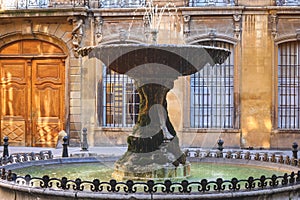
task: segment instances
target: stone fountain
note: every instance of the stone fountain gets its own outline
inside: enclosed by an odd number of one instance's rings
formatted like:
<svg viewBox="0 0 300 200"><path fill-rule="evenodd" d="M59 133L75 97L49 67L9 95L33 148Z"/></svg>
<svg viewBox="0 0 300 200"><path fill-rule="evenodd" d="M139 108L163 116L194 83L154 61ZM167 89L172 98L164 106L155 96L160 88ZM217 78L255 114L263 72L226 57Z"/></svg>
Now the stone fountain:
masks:
<svg viewBox="0 0 300 200"><path fill-rule="evenodd" d="M217 63L223 63L230 54L228 50L219 48L202 46L188 45L146 44L113 44L111 45L101 45L89 48L88 58L98 58L110 69L118 73L127 75L134 79L140 100L140 104L137 123L134 126L132 134L128 136L127 140L128 146L127 152L116 162L113 177L118 180L127 179L158 179L187 177L190 173L190 165L186 160L185 154L180 150L178 138L175 130L168 116L166 96L169 90L173 88L173 82L180 76L190 75L200 70L207 64L213 65Z"/></svg>
<svg viewBox="0 0 300 200"><path fill-rule="evenodd" d="M186 160L185 154L180 150L178 138L175 130L168 116L166 95L173 88L174 80L181 76L190 75L199 71L207 64L213 65L217 63L222 64L231 53L225 49L204 46L188 45L157 44L157 36L165 9L169 11L168 16L171 16L172 8L176 13L176 9L173 5L171 9L167 9L170 3L161 8L153 6L151 2L145 6L144 24L147 25L145 35L149 33L152 35L152 44L123 44L101 45L80 49L82 55L87 55L91 58L96 58L100 60L110 69L121 74L125 74L134 79L139 96L140 104L137 122L133 128L133 132L127 137L128 148L126 153L116 162L113 177L118 180L127 179L157 179L186 177L190 175L190 165Z"/></svg>

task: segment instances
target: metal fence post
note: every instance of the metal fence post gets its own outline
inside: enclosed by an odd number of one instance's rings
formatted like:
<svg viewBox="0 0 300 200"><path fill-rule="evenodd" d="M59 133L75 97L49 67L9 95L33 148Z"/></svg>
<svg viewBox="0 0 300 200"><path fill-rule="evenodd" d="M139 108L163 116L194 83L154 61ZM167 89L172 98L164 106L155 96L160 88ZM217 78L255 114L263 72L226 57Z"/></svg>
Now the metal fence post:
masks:
<svg viewBox="0 0 300 200"><path fill-rule="evenodd" d="M62 143L63 147L62 157L69 157L68 154L68 136L64 136L63 141L63 145Z"/></svg>
<svg viewBox="0 0 300 200"><path fill-rule="evenodd" d="M4 141L3 146L3 157L8 157L9 155L8 147L9 143L8 142L9 139L6 135L3 140Z"/></svg>
<svg viewBox="0 0 300 200"><path fill-rule="evenodd" d="M217 143L218 144L218 148L217 149L222 152L224 148L223 147L224 141L220 138Z"/></svg>
<svg viewBox="0 0 300 200"><path fill-rule="evenodd" d="M293 158L297 159L298 158L297 153L298 155L298 145L295 141L292 145L293 151L292 149L293 154Z"/></svg>
<svg viewBox="0 0 300 200"><path fill-rule="evenodd" d="M83 131L82 136L82 144L81 145L82 151L88 151L88 147L87 136L87 128L83 128L82 131Z"/></svg>

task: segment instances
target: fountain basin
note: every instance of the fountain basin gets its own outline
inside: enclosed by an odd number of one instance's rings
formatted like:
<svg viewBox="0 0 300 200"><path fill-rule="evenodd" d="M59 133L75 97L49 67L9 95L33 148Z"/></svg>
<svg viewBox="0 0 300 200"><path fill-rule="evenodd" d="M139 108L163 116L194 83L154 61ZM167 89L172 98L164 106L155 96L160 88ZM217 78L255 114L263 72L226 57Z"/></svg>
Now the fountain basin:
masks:
<svg viewBox="0 0 300 200"><path fill-rule="evenodd" d="M48 175L53 178L61 178L65 176L69 179L75 180L76 178L80 178L83 180L91 181L96 178L102 181L108 182L112 179L112 175L114 172L114 163L117 159L117 157L113 158L102 158L93 157L89 158L54 159L49 162L41 161L43 162L35 162L30 165L28 163L24 165L11 166L7 167L19 175L24 176L29 174L33 177L41 177L45 175ZM255 161L245 162L245 160L232 160L216 158L191 158L191 162L189 168L192 172L191 176L187 178L183 176L177 179L171 179L166 176L162 176L162 178L154 180L157 182L163 182L166 180L171 180L174 182L181 182L182 180L197 181L204 178L210 181L216 180L217 178L230 179L234 177L241 179L247 179L250 173L254 177L259 177L262 175L268 176L277 175L281 175L285 173L289 173L295 169L295 167L290 167L274 165L266 166L263 163ZM134 182L147 182L147 180L137 180ZM131 179L124 179L125 182Z"/></svg>
<svg viewBox="0 0 300 200"><path fill-rule="evenodd" d="M95 180L87 181L79 179L73 180L65 180L60 177L55 178L47 177L35 178L31 177L30 181L34 179L40 183L33 186L26 184L26 178L18 178L17 182L5 180L7 178L2 174L2 179L0 182L0 196L8 200L11 199L63 199L161 199L242 199L259 199L266 197L273 199L297 199L300 191L299 180L300 176L299 172L285 175L275 175L271 180L267 174L264 178L249 178L239 179L238 183L231 179L218 179L215 181L204 179L206 177L200 177L186 181L182 180L165 180L161 182L125 181L121 182L117 182L113 180ZM212 166L224 165L236 165L238 170L241 167L268 168L272 170L282 170L282 174L286 172L296 171L300 168L296 166L287 165L291 160L287 159L282 161L280 157L276 162L270 161L265 161L253 160L254 156L236 159L221 158L206 156L208 157L192 157L188 159L192 162L196 162L207 163ZM59 167L58 164L83 163L99 162L106 163L113 163L118 157L111 158L105 157L87 157L85 158L70 158L54 159L16 163L5 166L6 170L27 167L31 165L40 166L55 165ZM240 184L243 188L228 189L233 186L233 183ZM153 184L160 189L149 192L149 188L153 188ZM264 187L259 186L260 183L264 183L264 180L268 182ZM134 192L134 187L139 187L143 189ZM252 189L247 189L247 185L251 185L255 183ZM273 180L276 184L272 186L268 183ZM194 189L189 191L189 185ZM211 169L217 173L217 169ZM223 186L227 188L222 191ZM62 187L64 188L57 188L57 186ZM70 187L66 187L69 183Z"/></svg>
<svg viewBox="0 0 300 200"><path fill-rule="evenodd" d="M230 54L229 50L223 48L195 45L183 45L161 44L112 44L108 45L101 45L93 47L87 47L85 54L88 53L89 58L95 57L102 61L107 67L121 74L128 74L134 79L139 78L144 75L151 76L155 76L163 74L168 75L171 71L166 70L166 65L177 72L178 72L178 76L182 76L194 74L203 68L207 64L222 64L227 59ZM152 68L153 65L149 68L143 68L144 71L140 71L137 73L129 73L134 69L145 64L159 64L165 66L162 68ZM159 77L165 79L166 76ZM80 50L84 52L84 48Z"/></svg>

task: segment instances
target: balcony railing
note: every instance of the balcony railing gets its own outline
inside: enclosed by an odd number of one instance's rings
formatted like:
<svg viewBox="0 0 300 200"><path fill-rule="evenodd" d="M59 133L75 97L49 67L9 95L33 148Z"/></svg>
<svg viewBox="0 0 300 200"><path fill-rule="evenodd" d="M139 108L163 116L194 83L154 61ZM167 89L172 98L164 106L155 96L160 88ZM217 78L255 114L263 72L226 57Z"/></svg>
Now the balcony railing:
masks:
<svg viewBox="0 0 300 200"><path fill-rule="evenodd" d="M140 7L146 4L146 0L110 0L112 1L104 0L100 0L100 7L107 8L116 8L133 7Z"/></svg>
<svg viewBox="0 0 300 200"><path fill-rule="evenodd" d="M89 0L1 0L3 1L0 0L0 8L5 9L3 10L16 9L24 9L39 8L58 7L79 7L88 6L89 4Z"/></svg>
<svg viewBox="0 0 300 200"><path fill-rule="evenodd" d="M8 10L11 9L22 9L41 8L62 7L80 7L113 8L140 7L144 5L145 5L146 0L0 0L0 9Z"/></svg>
<svg viewBox="0 0 300 200"><path fill-rule="evenodd" d="M295 6L300 5L300 0L276 0L276 5L279 6Z"/></svg>
<svg viewBox="0 0 300 200"><path fill-rule="evenodd" d="M18 9L35 8L41 8L48 7L49 2L47 1L49 0L3 0L3 2L1 4L3 9Z"/></svg>
<svg viewBox="0 0 300 200"><path fill-rule="evenodd" d="M234 6L235 4L235 0L190 0L189 2L189 6L191 7L195 7L212 6Z"/></svg>

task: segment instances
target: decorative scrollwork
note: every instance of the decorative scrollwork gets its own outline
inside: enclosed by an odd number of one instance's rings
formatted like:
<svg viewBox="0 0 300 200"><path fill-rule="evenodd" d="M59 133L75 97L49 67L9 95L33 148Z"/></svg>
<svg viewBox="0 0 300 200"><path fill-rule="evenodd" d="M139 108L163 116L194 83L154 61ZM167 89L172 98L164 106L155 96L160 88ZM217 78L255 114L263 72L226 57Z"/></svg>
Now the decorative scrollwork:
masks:
<svg viewBox="0 0 300 200"><path fill-rule="evenodd" d="M74 56L77 57L79 56L78 51L79 50L81 46L81 42L83 37L83 19L82 19L78 17L69 17L68 20L73 25L72 36L72 41L74 53Z"/></svg>

